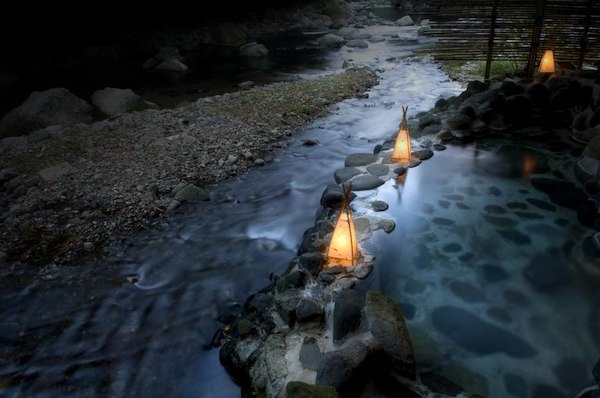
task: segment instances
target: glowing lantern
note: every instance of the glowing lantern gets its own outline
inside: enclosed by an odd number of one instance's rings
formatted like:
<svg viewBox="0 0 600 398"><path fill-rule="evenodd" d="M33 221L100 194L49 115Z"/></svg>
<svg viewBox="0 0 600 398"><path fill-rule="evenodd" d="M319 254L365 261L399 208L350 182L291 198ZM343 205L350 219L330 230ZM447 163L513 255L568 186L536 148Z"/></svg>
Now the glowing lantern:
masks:
<svg viewBox="0 0 600 398"><path fill-rule="evenodd" d="M553 51L552 49L547 49L544 54L540 63L539 70L540 73L554 73L555 71L555 65Z"/></svg>
<svg viewBox="0 0 600 398"><path fill-rule="evenodd" d="M349 266L356 265L360 257L360 253L358 247L355 228L352 217L351 210L349 205L350 199L351 185L344 187L344 196L338 218L335 226L330 244L327 253L327 265L338 265Z"/></svg>
<svg viewBox="0 0 600 398"><path fill-rule="evenodd" d="M403 113L402 121L401 121L396 139L392 156L392 162L410 162L411 156L411 145L408 125L406 115L408 107L402 107Z"/></svg>

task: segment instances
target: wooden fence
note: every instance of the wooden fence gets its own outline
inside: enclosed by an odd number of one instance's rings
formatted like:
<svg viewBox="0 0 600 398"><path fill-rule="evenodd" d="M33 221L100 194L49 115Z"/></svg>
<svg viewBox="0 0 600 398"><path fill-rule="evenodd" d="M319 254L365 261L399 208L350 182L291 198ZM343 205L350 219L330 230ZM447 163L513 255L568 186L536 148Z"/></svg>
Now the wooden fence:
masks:
<svg viewBox="0 0 600 398"><path fill-rule="evenodd" d="M427 34L438 39L431 53L436 59L444 61L486 60L486 78L489 77L491 60L508 60L526 64L528 72L531 76L550 40L557 62L571 62L580 69L584 63L592 64L600 60L600 0L428 0L428 6L418 17L430 19L431 30Z"/></svg>

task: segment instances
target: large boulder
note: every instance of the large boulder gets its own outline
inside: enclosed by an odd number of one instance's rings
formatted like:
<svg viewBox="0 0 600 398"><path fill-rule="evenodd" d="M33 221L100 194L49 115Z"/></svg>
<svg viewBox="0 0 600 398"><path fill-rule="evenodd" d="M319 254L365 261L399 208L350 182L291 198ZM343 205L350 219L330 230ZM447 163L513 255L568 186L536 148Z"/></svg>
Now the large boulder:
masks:
<svg viewBox="0 0 600 398"><path fill-rule="evenodd" d="M339 48L343 46L344 42L345 42L343 37L333 34L327 34L317 39L317 43L322 47L331 48Z"/></svg>
<svg viewBox="0 0 600 398"><path fill-rule="evenodd" d="M166 71L179 72L183 72L187 70L188 69L187 65L184 64L180 61L176 59L172 58L172 59L167 60L160 63L155 69L158 70Z"/></svg>
<svg viewBox="0 0 600 398"><path fill-rule="evenodd" d="M156 104L146 101L143 99L130 89L124 89L108 87L92 93L91 102L102 112L110 116L118 114L142 110L152 108L159 108Z"/></svg>
<svg viewBox="0 0 600 398"><path fill-rule="evenodd" d="M24 103L10 111L0 122L0 137L24 135L36 130L44 128L51 125L71 125L79 123L88 123L92 121L92 107L86 102L76 96L68 90L64 88L54 88L40 92L33 92Z"/></svg>
<svg viewBox="0 0 600 398"><path fill-rule="evenodd" d="M175 59L179 61L185 61L184 57L181 56L178 48L171 46L165 46L160 49L154 57L157 61L162 62L167 61L171 59Z"/></svg>
<svg viewBox="0 0 600 398"><path fill-rule="evenodd" d="M268 49L262 44L259 44L255 42L251 42L243 45L239 49L240 55L244 57L260 57L267 56L269 53Z"/></svg>

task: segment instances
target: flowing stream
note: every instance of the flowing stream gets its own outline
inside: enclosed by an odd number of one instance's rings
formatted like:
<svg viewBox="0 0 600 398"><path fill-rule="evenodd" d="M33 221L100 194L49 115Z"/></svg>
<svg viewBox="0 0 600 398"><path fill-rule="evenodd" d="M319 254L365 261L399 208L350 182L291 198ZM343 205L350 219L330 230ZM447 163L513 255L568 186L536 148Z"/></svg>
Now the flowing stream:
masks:
<svg viewBox="0 0 600 398"><path fill-rule="evenodd" d="M348 100L338 104L330 116L319 119L291 139L288 147L264 166L210 188L212 201L190 204L166 228L134 237L126 247L99 263L41 269L33 283L2 286L0 293L0 353L10 353L0 356L0 396L15 397L237 397L240 393L218 362L218 349L206 349L219 325L219 315L238 312L246 297L267 285L271 273L281 273L298 248L304 230L312 225L321 193L350 152L372 152L373 146L394 133L399 122L401 105L408 105L410 115L432 108L436 100L462 91L434 62L407 57L423 44L416 39L371 44L369 49L329 54L322 72L340 67L342 59L353 58L357 63L366 62L380 71L381 83L369 92L369 98ZM491 220L479 229L486 205L504 206L507 201L521 202L533 197L543 201L543 194L533 192L526 180L497 181L495 177L477 173L476 146L451 147L409 172L404 184L390 181L377 192L378 197L390 203L389 214L397 219L397 229L390 235L376 233L367 245L377 257L376 270L365 283L382 290L402 304L412 329L428 332L438 346L439 364L449 376L466 374L455 369L459 365L482 374L491 397L506 397L505 374L513 375L512 384L557 384L552 372L568 344L575 345L581 335L589 342L585 320L594 294L577 279L559 294L534 292L519 271L537 251L499 242ZM527 222L522 225L540 250L559 246L568 238L576 241L585 231L577 225L574 212L555 208L547 222ZM489 350L485 341L470 345L443 325L455 319L479 325L478 315L496 307L496 323L509 324L506 334L498 333L501 348ZM583 383L594 353L582 346L567 352L586 374L568 385ZM318 139L319 146L302 146L305 139ZM492 185L501 191L503 196L486 195ZM488 264L488 279L477 267ZM373 27L380 33L401 28ZM435 309L445 305L453 317ZM548 318L551 309L561 314L559 318ZM464 299L471 293L477 300ZM536 344L539 329L542 342ZM532 366L539 368L530 376ZM436 224L435 218L446 220Z"/></svg>

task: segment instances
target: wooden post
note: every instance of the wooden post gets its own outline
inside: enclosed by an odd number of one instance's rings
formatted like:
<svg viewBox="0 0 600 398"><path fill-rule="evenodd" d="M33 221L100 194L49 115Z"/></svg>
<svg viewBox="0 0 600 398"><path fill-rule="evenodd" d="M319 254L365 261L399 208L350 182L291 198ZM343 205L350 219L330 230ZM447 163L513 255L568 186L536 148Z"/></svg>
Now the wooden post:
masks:
<svg viewBox="0 0 600 398"><path fill-rule="evenodd" d="M490 76L492 56L493 49L495 36L495 32L497 12L497 8L499 0L493 0L492 10L491 14L490 23L490 28L488 42L488 48L487 53L485 73L484 80L488 80Z"/></svg>
<svg viewBox="0 0 600 398"><path fill-rule="evenodd" d="M534 73L536 60L537 60L537 55L540 43L540 39L542 27L544 16L545 0L538 0L538 4L535 17L534 24L532 39L529 53L529 57L527 67L527 75L531 77Z"/></svg>
<svg viewBox="0 0 600 398"><path fill-rule="evenodd" d="M587 44L587 39L590 26L591 22L591 15L593 0L588 0L587 12L585 17L584 24L584 29L580 41L580 48L578 62L577 67L581 71L585 55Z"/></svg>

